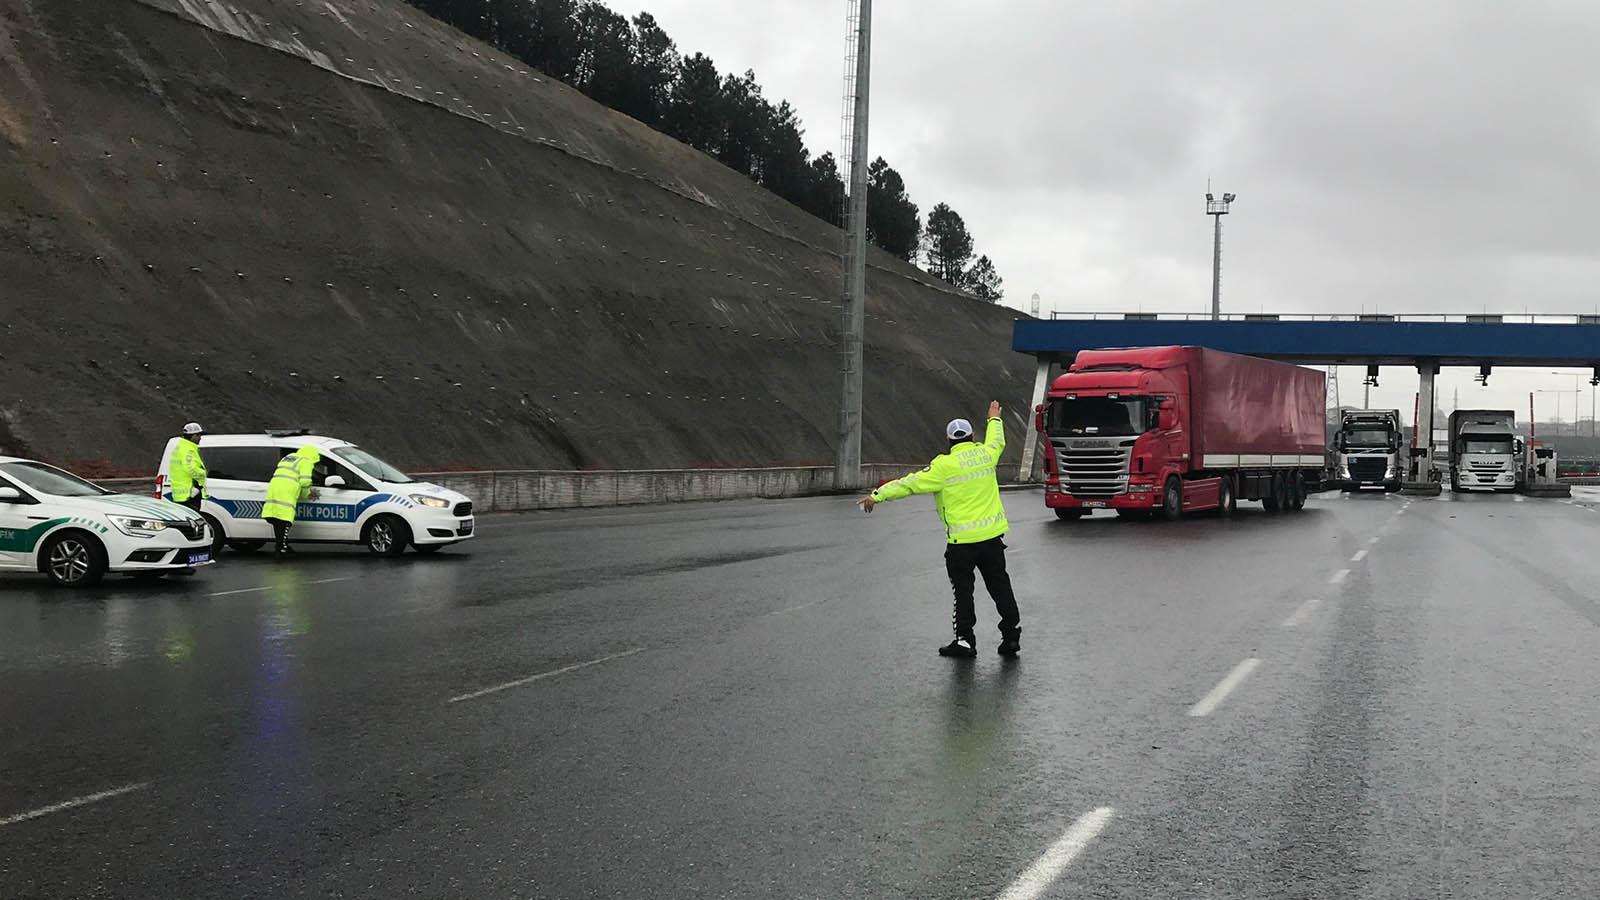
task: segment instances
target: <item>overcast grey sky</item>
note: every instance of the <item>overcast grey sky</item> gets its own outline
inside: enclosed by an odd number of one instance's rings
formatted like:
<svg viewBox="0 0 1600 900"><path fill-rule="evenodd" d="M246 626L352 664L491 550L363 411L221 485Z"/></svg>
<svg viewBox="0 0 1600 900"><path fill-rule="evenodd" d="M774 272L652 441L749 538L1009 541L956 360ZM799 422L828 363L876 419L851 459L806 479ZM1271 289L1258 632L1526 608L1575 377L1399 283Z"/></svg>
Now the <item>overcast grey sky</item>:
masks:
<svg viewBox="0 0 1600 900"><path fill-rule="evenodd" d="M1224 225L1223 304L1230 311L1600 312L1600 230L1593 223L1600 181L1600 6L1586 0L1420 0L1328 3L1066 2L1059 0L875 0L871 148L898 168L924 213L940 200L955 206L1005 279L1006 303L1023 309L1036 290L1048 309L1202 311L1209 308L1211 229L1202 207L1206 183L1240 196ZM724 70L754 69L771 99L790 99L802 114L812 152L838 149L845 0L631 0L619 9L652 11L685 52L704 51ZM1463 399L1525 409L1530 388L1571 387L1572 379L1507 371L1480 390L1465 372L1444 374L1444 403L1459 386ZM1396 370L1373 401L1409 407L1415 377Z"/></svg>

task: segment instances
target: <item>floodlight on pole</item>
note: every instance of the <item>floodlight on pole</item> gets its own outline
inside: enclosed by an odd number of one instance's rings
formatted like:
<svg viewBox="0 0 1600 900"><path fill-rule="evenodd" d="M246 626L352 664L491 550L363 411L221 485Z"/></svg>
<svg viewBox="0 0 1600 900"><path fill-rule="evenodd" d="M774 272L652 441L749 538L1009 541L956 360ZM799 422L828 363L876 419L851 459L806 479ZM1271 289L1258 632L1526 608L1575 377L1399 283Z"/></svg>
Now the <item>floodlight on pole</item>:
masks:
<svg viewBox="0 0 1600 900"><path fill-rule="evenodd" d="M1221 258L1221 217L1228 214L1230 206L1237 196L1233 193L1224 193L1220 199L1216 198L1209 190L1206 194L1206 214L1214 218L1214 246L1213 269L1212 312L1211 319L1220 320L1220 280Z"/></svg>

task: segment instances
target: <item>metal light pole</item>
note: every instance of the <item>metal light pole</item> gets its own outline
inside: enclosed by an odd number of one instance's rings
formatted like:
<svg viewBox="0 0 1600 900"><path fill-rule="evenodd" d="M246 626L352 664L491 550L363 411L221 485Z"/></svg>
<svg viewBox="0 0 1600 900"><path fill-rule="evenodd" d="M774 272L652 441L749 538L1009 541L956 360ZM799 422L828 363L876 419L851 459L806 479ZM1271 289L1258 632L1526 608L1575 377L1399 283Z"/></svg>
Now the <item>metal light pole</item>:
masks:
<svg viewBox="0 0 1600 900"><path fill-rule="evenodd" d="M1221 258L1221 217L1229 213L1229 206L1236 197L1234 193L1224 193L1219 201L1209 190L1206 194L1206 213L1214 218L1214 252L1213 265L1212 320L1220 320L1220 280Z"/></svg>
<svg viewBox="0 0 1600 900"><path fill-rule="evenodd" d="M850 182L846 223L841 339L841 393L838 443L835 466L835 489L850 490L862 487L861 448L862 437L864 312L866 288L866 225L868 162L867 158L870 60L871 0L849 0L854 41L847 50L846 75L847 112L844 123L850 146Z"/></svg>

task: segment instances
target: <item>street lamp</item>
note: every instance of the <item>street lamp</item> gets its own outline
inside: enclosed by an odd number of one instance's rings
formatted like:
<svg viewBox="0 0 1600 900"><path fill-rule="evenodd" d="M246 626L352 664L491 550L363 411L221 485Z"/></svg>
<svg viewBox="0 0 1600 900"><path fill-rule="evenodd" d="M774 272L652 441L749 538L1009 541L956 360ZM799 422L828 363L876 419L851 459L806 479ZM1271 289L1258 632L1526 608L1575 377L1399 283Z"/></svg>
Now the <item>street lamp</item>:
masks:
<svg viewBox="0 0 1600 900"><path fill-rule="evenodd" d="M1206 194L1206 214L1214 218L1214 250L1213 267L1212 320L1220 320L1220 275L1221 253L1221 217L1229 213L1229 207L1236 197L1234 193L1224 193L1219 201L1209 190Z"/></svg>

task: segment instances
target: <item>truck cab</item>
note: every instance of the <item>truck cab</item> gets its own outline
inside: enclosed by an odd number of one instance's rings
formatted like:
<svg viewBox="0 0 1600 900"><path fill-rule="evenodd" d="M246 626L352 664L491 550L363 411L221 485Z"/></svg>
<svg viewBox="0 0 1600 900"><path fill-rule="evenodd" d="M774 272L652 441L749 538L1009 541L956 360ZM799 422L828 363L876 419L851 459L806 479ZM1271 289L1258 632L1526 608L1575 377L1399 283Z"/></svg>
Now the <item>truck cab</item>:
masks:
<svg viewBox="0 0 1600 900"><path fill-rule="evenodd" d="M1449 422L1449 453L1450 481L1453 492L1480 491L1513 492L1518 487L1522 465L1517 451L1519 438L1515 432L1515 416L1513 412L1500 410L1459 410L1451 414Z"/></svg>
<svg viewBox="0 0 1600 900"><path fill-rule="evenodd" d="M1403 440L1399 410L1349 410L1342 413L1340 430L1334 436L1333 449L1337 455L1337 474L1342 491L1354 491L1369 487L1380 487L1389 492L1400 490L1403 467L1401 457Z"/></svg>

